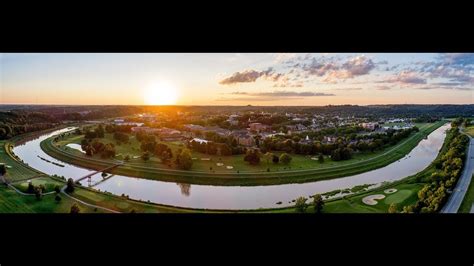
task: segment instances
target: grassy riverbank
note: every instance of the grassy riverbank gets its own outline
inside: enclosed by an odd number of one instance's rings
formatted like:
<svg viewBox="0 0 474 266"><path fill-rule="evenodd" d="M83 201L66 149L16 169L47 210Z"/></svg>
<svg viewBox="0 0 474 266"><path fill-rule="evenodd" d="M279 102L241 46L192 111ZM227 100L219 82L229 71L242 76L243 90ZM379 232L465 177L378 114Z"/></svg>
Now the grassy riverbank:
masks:
<svg viewBox="0 0 474 266"><path fill-rule="evenodd" d="M301 183L329 179L358 174L385 166L404 157L408 153L424 138L446 122L440 121L420 128L420 131L414 134L407 139L396 145L387 149L382 153L367 158L363 160L352 160L338 166L333 166L327 167L319 166L314 169L297 169L293 168L278 172L250 172L228 173L217 173L198 171L186 171L162 168L161 164L151 162L138 164L134 163L128 163L111 171L115 174L133 176L142 178L174 182L179 182L195 184L216 185L264 185L294 183ZM112 161L95 158L90 158L76 151L71 152L69 147L67 150L56 147L51 138L41 142L41 148L51 156L63 161L80 166L98 170L103 169L111 165Z"/></svg>
<svg viewBox="0 0 474 266"><path fill-rule="evenodd" d="M459 210L458 213L470 213L470 211L474 203L474 174L473 176L465 196L462 202Z"/></svg>

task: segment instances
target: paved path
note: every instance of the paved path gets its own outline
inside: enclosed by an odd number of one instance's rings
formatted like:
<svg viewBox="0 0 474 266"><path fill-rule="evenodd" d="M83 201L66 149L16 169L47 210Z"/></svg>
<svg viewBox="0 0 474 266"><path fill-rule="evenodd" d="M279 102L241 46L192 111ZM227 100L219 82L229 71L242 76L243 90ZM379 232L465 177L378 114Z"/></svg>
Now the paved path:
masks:
<svg viewBox="0 0 474 266"><path fill-rule="evenodd" d="M65 190L67 186L64 186L61 190L62 193L73 200L90 207L104 210L109 212L116 213L121 213L119 212L114 210L99 206L87 203L72 196L65 192ZM25 196L35 196L35 194L25 193L19 190L8 182L4 177L5 176L0 176L2 182L19 194ZM52 194L57 192L53 191L50 191L52 192L45 193L42 195L47 195Z"/></svg>
<svg viewBox="0 0 474 266"><path fill-rule="evenodd" d="M474 170L474 140L469 136L470 139L464 167L461 177L458 182L456 186L448 200L448 201L441 210L441 213L457 213L464 198L471 181ZM471 207L471 213L473 210Z"/></svg>
<svg viewBox="0 0 474 266"><path fill-rule="evenodd" d="M96 205L90 204L81 200L78 199L72 196L65 192L65 190L67 186L64 186L61 190L62 193L73 200L78 202L82 204L90 207L104 210L110 212L115 213L119 213L121 212L117 211L107 208Z"/></svg>

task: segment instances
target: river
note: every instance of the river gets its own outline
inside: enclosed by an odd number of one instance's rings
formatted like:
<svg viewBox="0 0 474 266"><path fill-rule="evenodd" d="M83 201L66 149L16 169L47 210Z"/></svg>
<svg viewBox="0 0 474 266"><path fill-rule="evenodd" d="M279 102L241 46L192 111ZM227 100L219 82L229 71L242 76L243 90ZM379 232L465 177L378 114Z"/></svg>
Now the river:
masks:
<svg viewBox="0 0 474 266"><path fill-rule="evenodd" d="M250 209L282 207L292 205L292 200L300 196L307 197L314 194L328 192L337 189L351 188L357 185L370 184L375 184L374 187L386 182L396 181L421 171L429 165L436 157L443 144L446 132L451 126L447 124L433 131L427 138L422 140L412 151L403 158L384 167L360 174L334 179L298 184L291 184L260 186L227 186L193 185L142 179L126 176L115 175L109 179L94 186L96 182L103 180L99 173L92 177L91 184L94 189L110 192L117 195L127 194L130 198L168 205L183 207L214 209ZM40 147L40 142L52 136L72 130L72 128L65 128L26 142L14 148L13 152L27 164L49 175L55 174L69 178L77 179L89 173L94 171L69 164L58 160L46 154ZM62 167L40 159L39 157L58 163L65 167Z"/></svg>

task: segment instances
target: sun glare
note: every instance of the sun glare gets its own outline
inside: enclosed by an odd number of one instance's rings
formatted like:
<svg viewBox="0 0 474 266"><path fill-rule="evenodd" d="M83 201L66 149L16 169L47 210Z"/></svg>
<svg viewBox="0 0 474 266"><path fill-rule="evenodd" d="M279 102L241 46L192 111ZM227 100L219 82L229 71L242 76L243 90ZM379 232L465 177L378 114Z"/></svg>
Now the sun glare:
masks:
<svg viewBox="0 0 474 266"><path fill-rule="evenodd" d="M149 105L171 105L176 104L178 97L178 91L176 87L172 84L168 82L160 81L162 82L155 83L147 87L144 92L144 102Z"/></svg>

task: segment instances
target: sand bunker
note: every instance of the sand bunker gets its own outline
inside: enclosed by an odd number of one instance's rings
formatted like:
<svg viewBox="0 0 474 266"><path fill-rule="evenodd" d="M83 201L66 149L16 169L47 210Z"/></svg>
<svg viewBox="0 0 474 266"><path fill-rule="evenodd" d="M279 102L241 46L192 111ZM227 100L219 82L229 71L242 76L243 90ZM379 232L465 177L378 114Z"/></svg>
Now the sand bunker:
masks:
<svg viewBox="0 0 474 266"><path fill-rule="evenodd" d="M227 169L233 169L233 166L226 166Z"/></svg>
<svg viewBox="0 0 474 266"><path fill-rule="evenodd" d="M376 205L378 202L375 200L380 200L385 198L385 195L379 194L374 194L376 195L372 195L365 197L362 199L363 203L367 204L368 205Z"/></svg>
<svg viewBox="0 0 474 266"><path fill-rule="evenodd" d="M384 190L384 193L387 194L391 194L397 192L397 189L393 188L389 189Z"/></svg>
<svg viewBox="0 0 474 266"><path fill-rule="evenodd" d="M224 166L224 164L222 163L216 163L217 166Z"/></svg>

